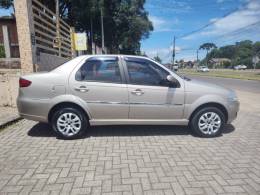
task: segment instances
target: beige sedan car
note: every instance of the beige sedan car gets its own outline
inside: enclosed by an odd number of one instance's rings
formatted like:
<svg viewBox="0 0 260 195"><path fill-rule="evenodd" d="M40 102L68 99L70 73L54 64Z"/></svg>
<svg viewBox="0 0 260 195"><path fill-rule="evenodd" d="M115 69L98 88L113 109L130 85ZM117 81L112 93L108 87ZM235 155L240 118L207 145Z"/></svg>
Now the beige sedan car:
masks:
<svg viewBox="0 0 260 195"><path fill-rule="evenodd" d="M183 77L183 78L156 62L146 57L118 55L91 55L87 56L80 56L66 63L47 73L40 73L23 76L20 79L19 95L17 99L18 110L21 116L27 119L43 122L50 123L56 133L64 138L74 138L78 137L87 130L89 126L102 125L190 125L194 132L203 137L213 137L221 134L225 124L230 123L236 118L239 108L239 102L236 94L232 91L213 84L200 82Z"/></svg>

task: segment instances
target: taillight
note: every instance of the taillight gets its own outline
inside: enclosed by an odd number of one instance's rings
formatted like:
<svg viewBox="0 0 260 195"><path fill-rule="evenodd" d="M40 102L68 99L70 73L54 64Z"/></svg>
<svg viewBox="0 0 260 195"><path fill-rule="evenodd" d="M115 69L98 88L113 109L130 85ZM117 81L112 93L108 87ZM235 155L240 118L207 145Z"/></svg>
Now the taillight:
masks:
<svg viewBox="0 0 260 195"><path fill-rule="evenodd" d="M20 88L25 87L26 87L30 86L32 82L28 80L21 78L19 80L19 86Z"/></svg>

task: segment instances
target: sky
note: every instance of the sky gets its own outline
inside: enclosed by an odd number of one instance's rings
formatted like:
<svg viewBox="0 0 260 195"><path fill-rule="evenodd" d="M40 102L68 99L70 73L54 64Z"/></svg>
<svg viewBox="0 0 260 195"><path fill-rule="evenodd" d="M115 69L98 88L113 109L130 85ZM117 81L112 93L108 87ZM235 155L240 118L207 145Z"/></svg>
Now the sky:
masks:
<svg viewBox="0 0 260 195"><path fill-rule="evenodd" d="M2 16L11 15L9 14L13 11L10 9L0 9L0 17Z"/></svg>
<svg viewBox="0 0 260 195"><path fill-rule="evenodd" d="M146 0L145 7L149 14L149 19L153 22L154 30L150 35L148 39L142 40L141 45L141 51L145 52L149 57L153 57L157 55L162 59L164 63L171 62L172 58L173 41L173 37L176 36L176 60L184 59L185 61L194 60L198 57L196 53L200 45L206 42L210 42L214 43L219 47L229 44L233 44L238 41L249 39L253 41L260 41L260 0ZM199 59L204 59L206 52L202 50L199 50Z"/></svg>
<svg viewBox="0 0 260 195"><path fill-rule="evenodd" d="M197 59L197 51L200 45L206 42L210 42L214 43L219 47L229 44L233 44L238 41L249 39L253 41L260 41L260 0L146 0L145 7L146 10L149 14L149 18L152 22L155 30L151 32L149 38L141 41L141 51L145 52L151 59L157 55L166 63L172 61L173 39L174 35L176 38L176 44L175 48L176 52L176 60L184 59L185 61ZM0 9L0 16L9 15L12 10L6 10ZM203 59L207 52L200 49L198 55L199 59Z"/></svg>

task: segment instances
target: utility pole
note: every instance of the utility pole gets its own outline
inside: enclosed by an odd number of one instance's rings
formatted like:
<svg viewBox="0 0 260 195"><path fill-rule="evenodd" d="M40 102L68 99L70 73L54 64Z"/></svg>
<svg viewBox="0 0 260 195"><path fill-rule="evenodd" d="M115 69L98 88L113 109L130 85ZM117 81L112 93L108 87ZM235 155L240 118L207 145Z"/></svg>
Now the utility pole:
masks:
<svg viewBox="0 0 260 195"><path fill-rule="evenodd" d="M174 35L173 44L173 48L172 59L173 63L172 68L172 70L175 62L175 53L176 55L175 50L175 46L176 38Z"/></svg>
<svg viewBox="0 0 260 195"><path fill-rule="evenodd" d="M105 50L104 41L104 32L103 19L103 11L102 6L100 12L101 10L101 24L102 38L102 53L103 55Z"/></svg>
<svg viewBox="0 0 260 195"><path fill-rule="evenodd" d="M199 60L199 56L198 58L199 50L197 48L197 63Z"/></svg>
<svg viewBox="0 0 260 195"><path fill-rule="evenodd" d="M93 49L94 51L93 44L93 24L92 17L90 18L91 26L91 33L90 31L91 35L90 33L91 39L91 54L95 54L94 53Z"/></svg>

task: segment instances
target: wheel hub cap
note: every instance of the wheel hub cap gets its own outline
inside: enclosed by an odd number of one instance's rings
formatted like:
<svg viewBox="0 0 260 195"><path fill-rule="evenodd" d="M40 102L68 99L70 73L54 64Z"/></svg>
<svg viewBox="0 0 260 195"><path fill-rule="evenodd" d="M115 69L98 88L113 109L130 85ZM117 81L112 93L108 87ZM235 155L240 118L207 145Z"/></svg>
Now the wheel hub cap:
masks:
<svg viewBox="0 0 260 195"><path fill-rule="evenodd" d="M72 113L64 113L58 118L57 123L57 128L59 132L66 136L72 136L76 134L80 131L81 127L81 121L79 117L76 114Z"/></svg>
<svg viewBox="0 0 260 195"><path fill-rule="evenodd" d="M221 125L221 120L220 116L216 113L212 112L206 112L208 113L204 113L199 119L198 125L200 130L203 134L207 134L210 135L217 132L220 129Z"/></svg>

